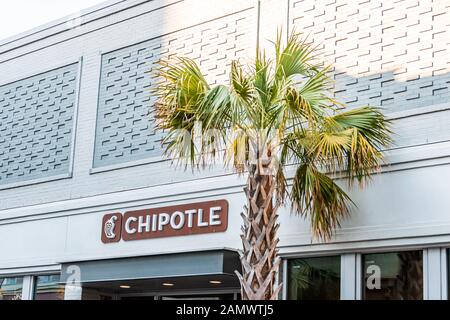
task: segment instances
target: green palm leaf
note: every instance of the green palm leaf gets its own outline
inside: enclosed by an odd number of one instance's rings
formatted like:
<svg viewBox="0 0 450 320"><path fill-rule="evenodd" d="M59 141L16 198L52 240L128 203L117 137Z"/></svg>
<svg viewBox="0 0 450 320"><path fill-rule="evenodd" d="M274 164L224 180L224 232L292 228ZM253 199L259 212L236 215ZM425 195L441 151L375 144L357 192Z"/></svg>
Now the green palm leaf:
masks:
<svg viewBox="0 0 450 320"><path fill-rule="evenodd" d="M303 164L298 167L293 180L292 193L291 198L293 211L303 216L310 218L313 235L322 239L330 239L332 235L332 231L340 226L340 221L348 215L349 211L349 205L353 203L346 193L328 176L318 171L313 164Z"/></svg>

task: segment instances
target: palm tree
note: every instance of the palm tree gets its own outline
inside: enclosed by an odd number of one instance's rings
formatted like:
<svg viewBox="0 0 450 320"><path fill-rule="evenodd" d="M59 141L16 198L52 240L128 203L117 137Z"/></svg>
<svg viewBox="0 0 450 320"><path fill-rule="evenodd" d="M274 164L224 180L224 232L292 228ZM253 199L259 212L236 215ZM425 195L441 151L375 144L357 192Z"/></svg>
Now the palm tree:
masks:
<svg viewBox="0 0 450 320"><path fill-rule="evenodd" d="M328 241L341 220L348 215L352 202L348 195L332 178L338 176L347 179L350 185L357 180L362 187L369 179L372 173L378 168L383 157L381 150L390 143L389 123L379 109L367 106L346 111L345 106L334 100L328 67L322 67L314 47L296 33L292 34L284 45L280 32L274 44L275 50L274 60L267 58L264 52L259 51L253 65L245 67L238 61L231 62L230 84L210 86L193 60L183 57L162 61L158 71L159 81L154 90L157 100L155 105L158 127L166 132L163 146L167 157L178 160L186 166L201 169L217 159L225 159L225 163L237 173L247 175L247 182L244 189L248 204L244 207L242 233L243 249L241 253L242 273L236 272L241 283L243 299L256 300L276 299L281 288L276 282L280 261L277 255L278 208L288 202L293 212L310 219L312 237ZM285 175L286 169L293 170L290 176Z"/></svg>

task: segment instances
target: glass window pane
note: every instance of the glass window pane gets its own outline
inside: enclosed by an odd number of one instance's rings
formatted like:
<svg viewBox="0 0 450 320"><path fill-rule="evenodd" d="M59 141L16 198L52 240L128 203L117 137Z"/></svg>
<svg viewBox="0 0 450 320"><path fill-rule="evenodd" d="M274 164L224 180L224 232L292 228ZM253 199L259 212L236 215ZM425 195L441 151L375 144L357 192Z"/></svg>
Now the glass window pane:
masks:
<svg viewBox="0 0 450 320"><path fill-rule="evenodd" d="M0 300L22 300L22 296L23 278L21 277L16 277L14 278L0 278Z"/></svg>
<svg viewBox="0 0 450 320"><path fill-rule="evenodd" d="M59 283L60 279L60 275L45 275L43 276L37 276L35 282L35 289L34 300L64 300L64 285Z"/></svg>
<svg viewBox="0 0 450 320"><path fill-rule="evenodd" d="M364 280L363 298L369 300L423 300L423 252L421 251L412 251L385 253L367 254L362 256Z"/></svg>
<svg viewBox="0 0 450 320"><path fill-rule="evenodd" d="M340 256L333 256L331 257L320 257L296 259L290 260L288 263L288 299L295 300L340 300Z"/></svg>

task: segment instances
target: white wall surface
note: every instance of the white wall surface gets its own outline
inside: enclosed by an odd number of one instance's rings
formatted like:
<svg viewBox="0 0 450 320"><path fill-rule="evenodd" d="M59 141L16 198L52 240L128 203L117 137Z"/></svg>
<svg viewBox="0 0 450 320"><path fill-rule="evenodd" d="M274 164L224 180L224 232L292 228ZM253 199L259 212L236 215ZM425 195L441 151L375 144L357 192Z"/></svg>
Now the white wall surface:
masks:
<svg viewBox="0 0 450 320"><path fill-rule="evenodd" d="M68 29L65 20L10 41L0 43L0 85L62 65L83 59L73 174L71 178L0 191L0 272L5 273L57 265L61 262L228 247L240 248L240 212L245 200L241 188L245 181L218 168L198 174L175 169L166 162L157 162L91 174L99 83L101 54L159 36L175 36L181 32L199 33L202 28L214 29L223 24L233 25L245 18L246 23L241 30L243 35L230 44L229 57L247 60L253 56L258 33L261 47L271 48L266 39L274 39L277 25L286 30L296 26L306 28L311 21L326 22L320 13L333 14L327 42L336 43L345 31L348 39L353 33L347 28L342 32L339 22L351 20L350 3L340 0L323 8L308 0L303 1L313 6L312 12L322 18L302 20L301 1L262 0L258 11L259 1L132 0L124 2L110 1L111 5L93 12L85 12L80 28ZM387 166L382 167L383 173L375 176L373 184L363 191L352 190L351 195L357 205L350 219L344 222L335 239L330 244L316 244L310 237L308 224L285 209L280 213L280 247L283 254L324 250L359 250L377 247L440 245L450 244L450 201L446 194L450 169L450 104L442 97L428 96L422 104L396 106L386 110L394 121L395 145L387 154ZM222 198L230 202L229 228L226 233L139 241L106 245L100 242L101 217L106 213L135 208L148 208ZM424 48L435 45L433 30L442 28L441 15L429 16L426 9L430 7L448 14L442 7L427 2L417 9L429 18L427 24L437 24L434 29L409 30L407 35L419 41L408 45L409 54L418 53ZM327 56L343 72L348 69L354 79L357 72L338 59L343 53L352 58L352 41L345 40L346 45L336 45L332 54ZM392 59L392 51L387 55L375 44L370 51L381 61L370 65L372 75L384 72L383 65ZM415 70L415 75L437 76L446 63L439 70L432 67ZM440 57L448 48L439 42L439 48L432 55ZM376 22L385 21L382 14L367 18ZM321 24L317 23L314 31L321 35ZM408 18L417 21L415 10ZM369 14L360 9L361 19ZM260 21L259 34L257 29L258 12ZM361 57L355 59L362 62L370 60ZM368 48L362 42L360 50ZM400 16L402 10L393 10Z"/></svg>

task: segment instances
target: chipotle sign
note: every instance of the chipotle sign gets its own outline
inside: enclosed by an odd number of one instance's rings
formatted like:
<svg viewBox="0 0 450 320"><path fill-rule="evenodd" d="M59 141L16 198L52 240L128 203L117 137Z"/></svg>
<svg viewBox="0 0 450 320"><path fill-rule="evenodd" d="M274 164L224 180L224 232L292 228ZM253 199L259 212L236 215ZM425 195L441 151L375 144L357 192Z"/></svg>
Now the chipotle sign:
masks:
<svg viewBox="0 0 450 320"><path fill-rule="evenodd" d="M123 214L119 212L104 215L102 222L102 233L101 238L103 243L109 243L118 242L122 239L128 241L156 238L199 234L223 232L227 230L228 222L228 202L225 200L212 201L183 205L128 211Z"/></svg>

